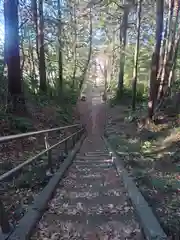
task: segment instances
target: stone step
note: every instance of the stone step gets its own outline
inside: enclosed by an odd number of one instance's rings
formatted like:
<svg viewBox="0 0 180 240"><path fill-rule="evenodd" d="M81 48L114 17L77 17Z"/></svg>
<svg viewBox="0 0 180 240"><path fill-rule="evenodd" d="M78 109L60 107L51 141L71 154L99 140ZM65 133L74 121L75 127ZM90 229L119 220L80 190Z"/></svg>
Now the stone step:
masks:
<svg viewBox="0 0 180 240"><path fill-rule="evenodd" d="M85 206L97 205L106 204L106 205L110 204L117 205L121 203L124 203L124 199L121 198L121 196L106 196L100 195L102 196L92 196L82 197L72 198L74 199L67 197L61 197L63 198L59 200L63 202L64 203L66 203L70 205L81 203Z"/></svg>
<svg viewBox="0 0 180 240"><path fill-rule="evenodd" d="M97 159L97 160L101 159L99 160L104 159L110 159L112 158L108 155L103 155L105 156L101 155L96 155L98 156L95 155L91 156L83 155L85 156L79 155L78 156L77 154L76 159L81 160L79 159L88 160L92 160Z"/></svg>
<svg viewBox="0 0 180 240"><path fill-rule="evenodd" d="M105 216L110 216L114 214L126 215L130 210L130 213L133 209L133 207L129 207L127 202L126 204L126 202L124 197L122 197L121 201L114 203L108 203L110 202L104 203L105 202L100 203L88 201L87 200L86 204L81 202L65 202L62 200L57 198L53 203L53 207L48 210L51 212L57 214L78 215L82 215L86 214L86 218L87 218L92 215L96 215L96 216L100 215ZM119 198L121 197L116 197Z"/></svg>
<svg viewBox="0 0 180 240"><path fill-rule="evenodd" d="M115 168L113 163L111 162L103 162L97 161L91 162L83 161L85 162L79 161L78 161L74 163L74 165L75 163L74 168L76 167L77 169L80 168L84 168L95 169L95 171L97 167L97 169L101 169L102 172L104 170L102 169L107 169L108 167L109 171L112 167L113 169Z"/></svg>
<svg viewBox="0 0 180 240"><path fill-rule="evenodd" d="M85 174L82 174L84 175L80 174L79 175L77 174L78 175L72 174L69 176L67 176L73 180L76 180L77 182L84 181L82 182L86 181L90 181L88 182L100 180L104 181L104 176L101 174L92 174L94 175L88 174L89 175Z"/></svg>
<svg viewBox="0 0 180 240"><path fill-rule="evenodd" d="M79 164L84 163L82 164L87 164L88 167L90 164L113 164L113 161L111 159L103 160L95 160L89 159L91 160L87 160L81 159L83 160L78 159L74 161L74 164L78 165Z"/></svg>
<svg viewBox="0 0 180 240"><path fill-rule="evenodd" d="M73 179L77 177L82 177L82 179L87 178L98 178L103 177L101 178L108 177L108 176L114 179L115 177L119 177L118 176L116 169L110 168L112 169L107 170L106 168L106 170L102 169L101 171L101 169L94 171L93 170L95 169L90 169L90 171L79 171L75 169L72 169L67 175L67 176L72 178Z"/></svg>
<svg viewBox="0 0 180 240"><path fill-rule="evenodd" d="M102 178L82 178L81 176L74 178L68 177L67 175L67 180L65 184L68 185L66 184L71 185L75 185L73 186L77 185L86 184L91 185L91 182L96 182L96 184L103 185L104 181L105 180L101 177Z"/></svg>
<svg viewBox="0 0 180 240"><path fill-rule="evenodd" d="M96 151L92 151L97 153L99 152L102 152L102 150L94 150ZM107 152L107 149L106 150Z"/></svg>
<svg viewBox="0 0 180 240"><path fill-rule="evenodd" d="M80 168L91 168L96 169L96 168L104 170L102 169L107 168L109 169L113 167L114 169L114 166L112 162L107 162L109 163L105 162L106 163L102 162L93 162L89 163L81 161L77 162L74 163L75 167Z"/></svg>
<svg viewBox="0 0 180 240"><path fill-rule="evenodd" d="M93 155L85 154L85 157L96 158L100 158L98 157L103 158L110 158L110 156L111 155L107 154Z"/></svg>
<svg viewBox="0 0 180 240"><path fill-rule="evenodd" d="M108 222L111 223L111 222L115 222L119 223L122 228L121 223L125 228L125 224L124 223L128 222L131 217L131 213L123 214L117 213L109 214L111 213L97 214L91 214L87 215L86 213L80 214L72 214L58 213L60 214L52 213L48 213L48 220L46 216L46 222L49 223L47 222L51 223L53 218L53 222L57 220L58 222L61 218L61 223L63 220L63 222L65 221L73 223L81 223L89 225L94 226L100 227L100 225ZM78 239L77 237L76 239Z"/></svg>
<svg viewBox="0 0 180 240"><path fill-rule="evenodd" d="M120 186L120 182L118 181L115 183L109 182L105 182L101 180L92 181L91 184L88 179L80 182L78 182L75 180L69 179L69 181L65 180L59 184L59 188L61 188L64 192L64 190L71 191L74 189L74 191L80 191L80 189L84 190L85 191L104 191L106 189L116 189Z"/></svg>
<svg viewBox="0 0 180 240"><path fill-rule="evenodd" d="M61 195L65 197L69 196L75 196L71 198L75 198L77 196L85 197L92 196L121 196L123 193L118 186L116 189L115 186L111 185L105 186L99 186L95 185L92 187L89 186L89 185L81 188L76 187L70 187L66 189L64 188L63 187L58 189L59 193L59 195Z"/></svg>
<svg viewBox="0 0 180 240"><path fill-rule="evenodd" d="M84 174L82 175L87 174L85 175L93 173L96 174L101 173L105 174L109 172L111 170L112 172L113 170L116 175L116 170L113 168L112 170L112 166L99 169L97 166L97 168L93 167L87 167L86 165L82 167L81 166L79 167L77 166L72 168L74 169L71 169L71 173L78 174Z"/></svg>
<svg viewBox="0 0 180 240"><path fill-rule="evenodd" d="M103 156L109 156L109 152L103 152L105 151L101 152L89 152L85 153L85 156L100 156L98 155Z"/></svg>

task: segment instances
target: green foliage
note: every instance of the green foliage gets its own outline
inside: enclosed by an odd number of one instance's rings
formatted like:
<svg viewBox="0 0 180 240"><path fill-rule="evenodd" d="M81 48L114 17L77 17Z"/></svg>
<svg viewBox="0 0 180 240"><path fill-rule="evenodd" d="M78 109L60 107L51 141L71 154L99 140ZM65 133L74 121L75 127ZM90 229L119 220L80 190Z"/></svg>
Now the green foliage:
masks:
<svg viewBox="0 0 180 240"><path fill-rule="evenodd" d="M29 118L21 117L11 116L11 124L13 129L16 129L23 133L33 130L34 130L33 124L32 123Z"/></svg>
<svg viewBox="0 0 180 240"><path fill-rule="evenodd" d="M2 131L8 131L12 133L13 134L21 132L24 133L29 131L34 130L33 124L32 124L31 120L27 117L22 117L11 114L4 111L4 108L1 108L0 113L0 120L3 127Z"/></svg>
<svg viewBox="0 0 180 240"><path fill-rule="evenodd" d="M72 105L76 104L77 98L79 94L79 91L75 89L69 88L65 88L67 89L64 89L63 97L63 101L68 104L74 104Z"/></svg>
<svg viewBox="0 0 180 240"><path fill-rule="evenodd" d="M132 90L129 85L129 88L124 88L123 96L122 97L117 95L113 96L110 100L110 104L112 108L115 105L120 104L125 101L129 101L129 103L130 103L132 96ZM143 89L145 88L141 88L142 86L141 84L140 86L137 90L136 95L136 99L137 103L140 103L147 102L147 92Z"/></svg>

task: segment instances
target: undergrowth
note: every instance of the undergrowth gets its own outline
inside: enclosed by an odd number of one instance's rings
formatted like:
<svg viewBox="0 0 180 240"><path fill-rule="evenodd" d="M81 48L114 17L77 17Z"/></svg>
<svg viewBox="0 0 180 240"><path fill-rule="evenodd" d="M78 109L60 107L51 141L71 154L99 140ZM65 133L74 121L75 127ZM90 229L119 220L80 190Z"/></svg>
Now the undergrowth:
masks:
<svg viewBox="0 0 180 240"><path fill-rule="evenodd" d="M125 87L123 91L123 95L121 96L119 96L115 90L112 90L112 93L110 97L110 106L112 107L116 105L121 104L125 102L131 103L129 102L131 102L132 94L132 89L129 87ZM147 103L147 93L140 90L137 90L136 96L136 100L137 104L142 104L143 102L143 104Z"/></svg>
<svg viewBox="0 0 180 240"><path fill-rule="evenodd" d="M180 233L179 229L180 217L179 207L180 191L180 125L178 112L172 113L174 110L173 106L173 101L168 100L166 103L166 108L158 112L158 115L163 121L146 125L139 126L138 122L133 120L145 115L146 115L147 104L141 100L138 105L137 110L133 113L130 106L131 101L125 103L122 101L116 102L109 110L109 119L106 132L110 142L119 155L120 159L133 177L137 185L159 220L167 234L175 239L179 239Z"/></svg>
<svg viewBox="0 0 180 240"><path fill-rule="evenodd" d="M67 89L61 97L52 96L48 96L44 94L35 94L30 91L26 92L25 96L25 100L27 112L21 116L14 114L16 113L11 113L7 111L7 106L3 101L0 107L0 131L1 135L6 135L10 134L23 133L34 130L38 130L39 126L37 128L37 124L38 120L42 125L41 128L48 128L48 122L51 121L51 123L49 127L58 126L66 124L67 125L72 123L74 119L74 111L73 109L76 103L77 97L77 92L72 91L71 89Z"/></svg>

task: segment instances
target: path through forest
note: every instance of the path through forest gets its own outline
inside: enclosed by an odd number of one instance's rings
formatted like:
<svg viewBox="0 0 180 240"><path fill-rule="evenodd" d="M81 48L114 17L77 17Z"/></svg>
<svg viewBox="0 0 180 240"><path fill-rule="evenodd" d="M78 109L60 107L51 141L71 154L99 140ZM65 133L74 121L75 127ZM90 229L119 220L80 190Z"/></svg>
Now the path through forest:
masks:
<svg viewBox="0 0 180 240"><path fill-rule="evenodd" d="M86 125L86 128L89 136L92 135L102 135L104 130L106 119L106 106L104 102L102 101L101 97L101 93L99 89L97 88L88 88L86 91L86 101L83 101L85 102L79 100L78 103L77 107L80 114L80 120L82 124Z"/></svg>
<svg viewBox="0 0 180 240"><path fill-rule="evenodd" d="M90 90L86 92L87 101L79 101L77 106L79 110L82 124L86 124L87 132L87 137L83 143L72 164L66 173L64 178L59 184L53 199L49 203L47 210L39 223L31 240L39 239L40 240L48 239L52 240L69 239L100 240L113 240L117 239L142 240L144 239L141 229L135 215L134 209L129 200L128 194L124 186L122 178L122 174L117 174L115 167L109 154L102 138L106 117L106 105L101 100L101 96L100 91L94 89Z"/></svg>

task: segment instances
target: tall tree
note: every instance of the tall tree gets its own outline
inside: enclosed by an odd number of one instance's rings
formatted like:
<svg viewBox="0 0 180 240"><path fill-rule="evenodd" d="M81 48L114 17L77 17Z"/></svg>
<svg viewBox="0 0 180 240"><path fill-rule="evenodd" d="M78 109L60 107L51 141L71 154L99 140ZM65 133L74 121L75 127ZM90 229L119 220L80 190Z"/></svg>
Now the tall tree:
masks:
<svg viewBox="0 0 180 240"><path fill-rule="evenodd" d="M41 92L45 92L47 91L46 74L45 54L44 47L44 23L43 6L43 0L39 0L39 65L40 83L40 90Z"/></svg>
<svg viewBox="0 0 180 240"><path fill-rule="evenodd" d="M171 23L169 31L170 32L165 56L164 57L164 62L163 69L162 71L160 84L158 94L158 100L160 100L163 96L163 95L167 93L168 88L168 84L170 73L176 60L175 58L174 60L174 55L176 55L176 47L178 47L178 43L176 40L176 30L178 27L178 22L180 7L180 2L178 1L174 1L174 9L172 9L174 14L170 21Z"/></svg>
<svg viewBox="0 0 180 240"><path fill-rule="evenodd" d="M73 13L72 20L74 22L73 26L74 24L73 30L74 28L74 34L73 41L72 45L73 43L72 49L73 47L73 53L74 67L73 71L72 80L73 82L72 83L73 89L75 86L76 73L77 69L77 21L76 12L77 10L76 3L74 3L74 7L72 7L73 11L72 9Z"/></svg>
<svg viewBox="0 0 180 240"><path fill-rule="evenodd" d="M151 66L151 70L149 84L149 92L148 111L148 116L151 120L152 119L154 111L154 109L156 98L156 91L158 82L157 79L157 75L159 67L160 52L161 46L162 37L163 27L164 9L164 0L159 0L157 1L156 2L156 42L153 54L152 55Z"/></svg>
<svg viewBox="0 0 180 240"><path fill-rule="evenodd" d="M36 53L39 61L39 45L38 41L39 43L38 37L39 33L38 28L38 15L37 4L37 0L31 0L31 4L32 12L33 22L36 35Z"/></svg>
<svg viewBox="0 0 180 240"><path fill-rule="evenodd" d="M85 80L86 76L89 66L91 58L92 52L92 35L93 31L92 20L92 11L90 7L89 12L89 47L88 54L88 58L83 71L83 74L81 78L79 88L81 89Z"/></svg>
<svg viewBox="0 0 180 240"><path fill-rule="evenodd" d="M123 93L124 83L124 74L125 60L126 42L127 36L128 20L129 10L129 6L125 6L124 9L123 17L121 22L120 29L120 46L121 50L120 57L120 68L119 73L118 86L118 90L117 94L120 98L121 97Z"/></svg>
<svg viewBox="0 0 180 240"><path fill-rule="evenodd" d="M58 66L59 82L59 89L58 89L62 94L63 88L63 70L62 49L62 39L61 41L62 35L62 17L61 10L62 12L61 7L61 0L57 0L58 6Z"/></svg>
<svg viewBox="0 0 180 240"><path fill-rule="evenodd" d="M139 53L140 37L141 18L141 14L142 0L138 0L137 13L137 34L136 45L134 59L134 68L133 73L132 90L132 108L133 112L135 110L136 102L136 95L137 79L138 67Z"/></svg>
<svg viewBox="0 0 180 240"><path fill-rule="evenodd" d="M25 106L24 101L22 86L22 80L20 64L19 38L18 19L18 1L16 0L14 1L4 1L4 10L5 32L5 47L4 51L5 55L5 63L7 64L8 72L8 87L9 99L12 103L12 110L14 111L25 110Z"/></svg>

